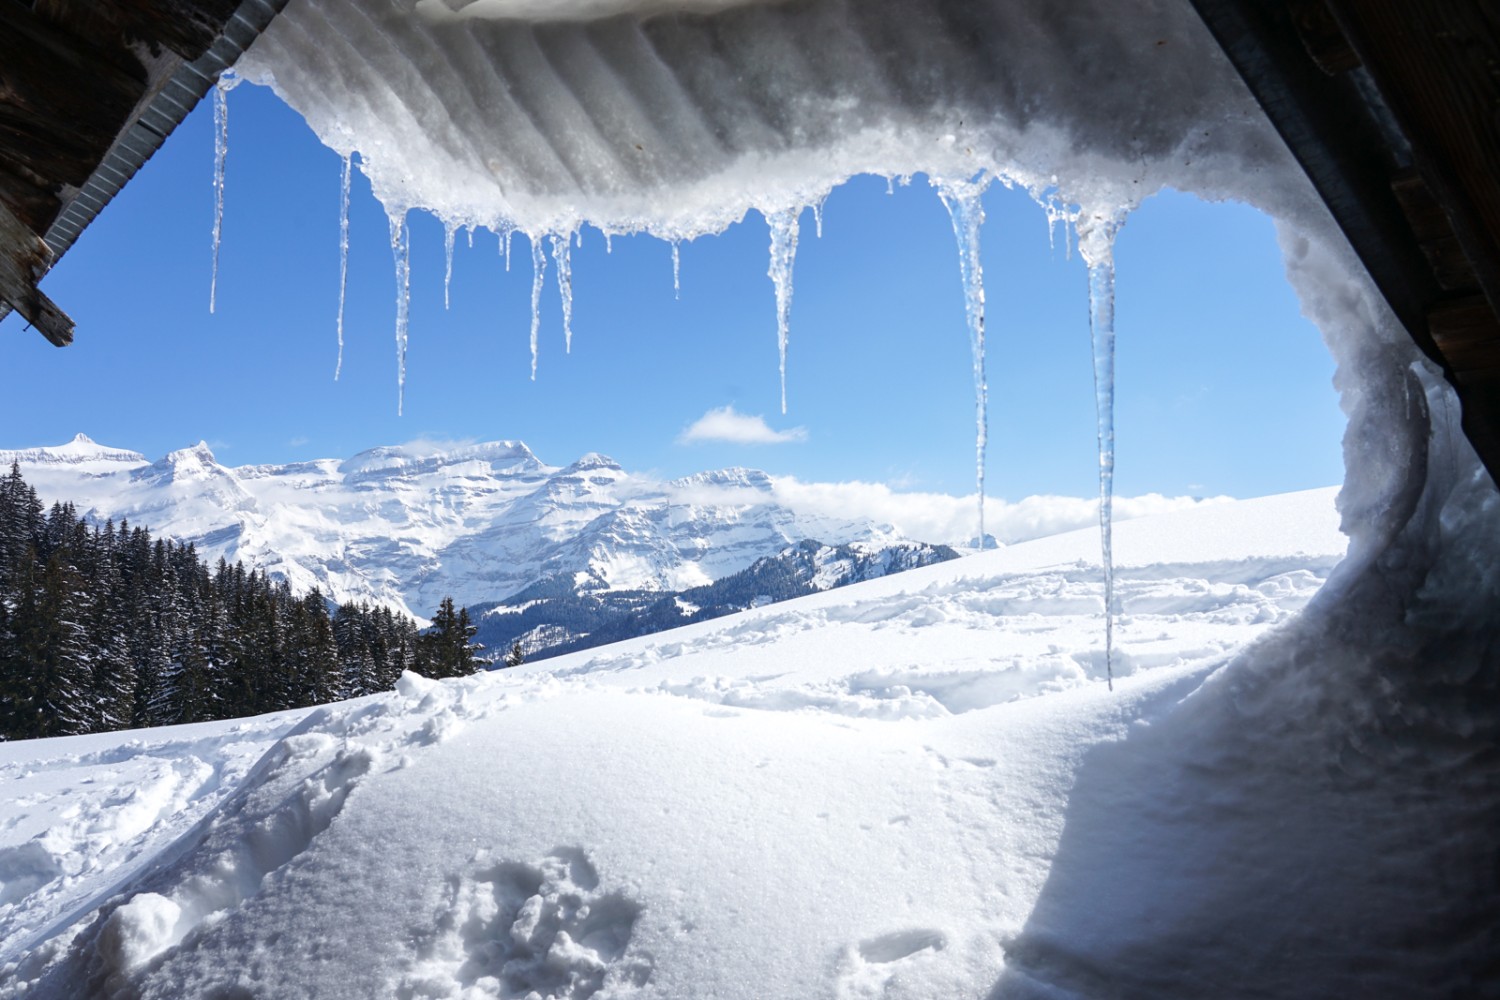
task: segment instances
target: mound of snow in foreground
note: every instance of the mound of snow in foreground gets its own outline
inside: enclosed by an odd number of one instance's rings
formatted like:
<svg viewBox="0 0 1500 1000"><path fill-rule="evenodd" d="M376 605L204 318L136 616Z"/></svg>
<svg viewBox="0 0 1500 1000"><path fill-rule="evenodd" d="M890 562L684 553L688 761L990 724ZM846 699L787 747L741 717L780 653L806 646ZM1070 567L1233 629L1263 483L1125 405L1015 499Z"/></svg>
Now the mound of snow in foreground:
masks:
<svg viewBox="0 0 1500 1000"><path fill-rule="evenodd" d="M1330 489L1149 517L1119 525L1121 676L1112 695L1104 683L1097 534L1075 532L503 673L438 684L407 674L397 692L311 711L171 729L0 745L0 997L677 997L981 997L1001 983L1071 829L1070 804L1082 766L1097 749L1143 733L1243 646L1305 605L1344 552ZM1126 772L1109 794L1160 802L1163 776L1146 767ZM1203 809L1234 808L1203 786ZM1167 820L1191 827L1201 819L1187 811Z"/></svg>

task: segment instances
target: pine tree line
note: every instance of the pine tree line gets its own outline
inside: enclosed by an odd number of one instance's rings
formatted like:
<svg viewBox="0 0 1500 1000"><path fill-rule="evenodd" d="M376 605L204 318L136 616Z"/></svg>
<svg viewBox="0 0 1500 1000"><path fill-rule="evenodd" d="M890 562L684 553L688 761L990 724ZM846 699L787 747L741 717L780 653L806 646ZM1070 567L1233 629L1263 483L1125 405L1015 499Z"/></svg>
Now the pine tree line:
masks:
<svg viewBox="0 0 1500 1000"><path fill-rule="evenodd" d="M381 607L346 602L332 613L318 589L298 597L287 583L221 559L213 571L200 560L193 545L152 538L147 529L126 524L89 525L70 504L55 504L47 511L14 463L8 476L0 478L0 739L36 738L221 719L318 704L390 689L405 669L436 678L464 675L480 667L467 611L444 599L431 628L422 634L411 619Z"/></svg>

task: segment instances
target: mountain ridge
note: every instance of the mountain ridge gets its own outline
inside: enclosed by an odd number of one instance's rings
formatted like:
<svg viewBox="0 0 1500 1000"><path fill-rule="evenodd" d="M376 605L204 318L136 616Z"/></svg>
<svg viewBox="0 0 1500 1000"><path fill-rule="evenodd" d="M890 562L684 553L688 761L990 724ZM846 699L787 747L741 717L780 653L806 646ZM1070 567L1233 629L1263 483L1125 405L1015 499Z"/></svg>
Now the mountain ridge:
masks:
<svg viewBox="0 0 1500 1000"><path fill-rule="evenodd" d="M521 441L505 440L441 447L418 444L374 447L350 457L234 467L221 464L206 441L150 461L138 452L101 445L81 433L65 445L0 452L0 464L18 463L46 501L68 500L93 520L147 521L155 531L195 545L203 559L244 560L301 589L316 587L335 602L366 601L421 618L449 594L461 605L495 604L544 580L568 579L575 593L675 592L709 584L806 539L882 544L910 541L889 525L866 518L802 514L778 501L766 472L734 466L664 481L632 473L601 452L588 452L566 466L547 465Z"/></svg>

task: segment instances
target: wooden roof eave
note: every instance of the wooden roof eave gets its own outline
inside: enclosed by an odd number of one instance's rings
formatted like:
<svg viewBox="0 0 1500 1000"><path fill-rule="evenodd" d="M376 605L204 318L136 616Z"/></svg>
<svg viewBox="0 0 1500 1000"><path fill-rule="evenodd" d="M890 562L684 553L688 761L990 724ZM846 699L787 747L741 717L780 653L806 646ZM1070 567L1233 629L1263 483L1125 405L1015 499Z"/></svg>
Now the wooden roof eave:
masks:
<svg viewBox="0 0 1500 1000"><path fill-rule="evenodd" d="M1500 102L1500 28L1484 4L1390 0L1190 0L1298 160L1394 312L1423 353L1440 367L1461 401L1464 432L1494 480L1500 483L1500 118L1494 113Z"/></svg>
<svg viewBox="0 0 1500 1000"><path fill-rule="evenodd" d="M54 345L65 346L73 340L73 322L37 288L37 283L71 247L85 229L142 166L286 4L287 0L241 0L217 26L216 34L194 59L183 57L197 48L183 27L187 20L202 20L207 5L190 5L193 17L171 16L178 0L154 0L165 37L149 42L157 51L143 94L119 123L112 142L80 185L56 181L49 185L59 204L39 232L37 214L24 221L0 196L0 320L15 308ZM2 0L6 19L36 18L12 0ZM44 181L23 167L21 174ZM87 39L75 43L81 47L89 46ZM6 178L16 184L14 173Z"/></svg>

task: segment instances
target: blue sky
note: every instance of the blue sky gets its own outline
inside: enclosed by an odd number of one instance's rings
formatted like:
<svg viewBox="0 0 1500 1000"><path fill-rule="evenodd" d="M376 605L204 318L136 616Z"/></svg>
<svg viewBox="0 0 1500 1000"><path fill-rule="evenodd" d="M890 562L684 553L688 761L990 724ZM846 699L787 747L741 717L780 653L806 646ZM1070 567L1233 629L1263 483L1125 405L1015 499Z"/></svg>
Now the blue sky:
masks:
<svg viewBox="0 0 1500 1000"><path fill-rule="evenodd" d="M681 300L673 296L670 247L649 237L615 238L612 254L592 228L574 251L574 350L565 356L554 267L544 289L539 377L529 380L530 252L519 235L508 274L494 234L459 235L448 311L444 309L442 224L412 216L412 324L404 416L397 417L393 270L385 215L355 171L343 377L335 383L339 160L270 92L247 84L230 93L230 142L216 315L208 312L212 210L212 114L205 101L77 243L42 286L79 324L75 345L56 350L12 316L0 324L7 390L0 404L0 449L59 443L78 433L153 456L206 439L226 465L347 456L369 447L418 439L520 439L553 465L599 450L633 470L673 475L736 464L809 479L882 481L907 490L973 492L974 395L952 228L938 197L921 177L888 195L885 179L858 178L828 198L821 239L805 212L795 271L786 417L780 415L773 286L766 275L767 229L759 216L681 248ZM1117 494L1263 495L1339 482L1342 421L1331 386L1332 362L1284 279L1271 221L1250 209L1166 193L1149 201L1127 222L1118 244ZM983 251L988 299L990 408L988 495L1015 500L1039 492L1091 497L1097 489L1085 268L1049 242L1044 215L1024 195L994 186L987 195ZM764 419L785 441L760 445L698 439L686 431L701 417L724 408Z"/></svg>

